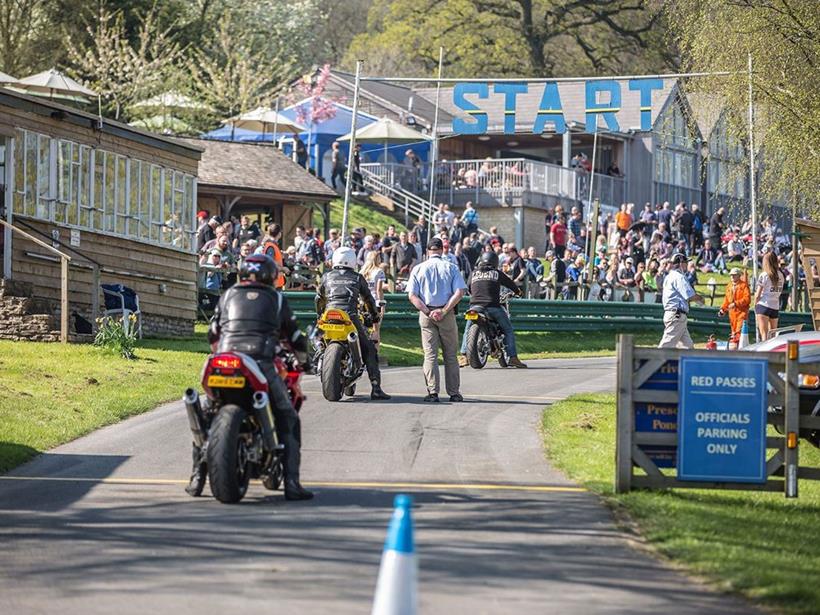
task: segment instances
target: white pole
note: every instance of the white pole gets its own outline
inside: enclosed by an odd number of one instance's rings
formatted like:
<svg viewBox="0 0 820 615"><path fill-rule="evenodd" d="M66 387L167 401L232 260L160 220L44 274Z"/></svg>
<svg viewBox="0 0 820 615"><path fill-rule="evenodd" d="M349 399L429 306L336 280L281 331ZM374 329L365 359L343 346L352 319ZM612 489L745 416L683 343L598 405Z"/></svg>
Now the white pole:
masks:
<svg viewBox="0 0 820 615"><path fill-rule="evenodd" d="M754 125L753 102L752 71L752 56L750 51L748 54L748 108L749 130L749 161L750 183L750 196L752 227L752 247L753 279L751 286L753 292L756 286L758 275L758 229L756 196L755 163ZM759 333L756 327L756 340L760 342Z"/></svg>
<svg viewBox="0 0 820 615"><path fill-rule="evenodd" d="M430 153L430 170L428 179L430 186L428 212L426 221L428 226L428 243L432 234L432 216L433 202L435 195L435 166L437 161L438 151L438 145L437 136L439 116L441 82L443 66L444 47L440 46L438 73L438 79L436 89L434 120L432 130L432 137Z"/></svg>
<svg viewBox="0 0 820 615"><path fill-rule="evenodd" d="M277 95L275 103L275 114L274 121L273 134L272 138L274 147L277 147L278 118L280 104L280 99L278 95Z"/></svg>
<svg viewBox="0 0 820 615"><path fill-rule="evenodd" d="M362 61L358 60L356 63L356 67L354 87L354 97L352 110L351 129L351 138L349 143L348 162L348 170L346 179L341 233L342 243L347 237L347 231L349 204L353 171L353 157L356 141L356 129L359 98L360 76Z"/></svg>
<svg viewBox="0 0 820 615"><path fill-rule="evenodd" d="M588 197L588 205L587 212L584 212L586 218L592 214L593 193L595 173L595 164L597 152L598 129L598 125L597 121L598 117L596 114L596 122L593 143L592 168L590 176L589 192ZM587 245L585 245L585 253L588 253L588 243L591 235L587 232L587 240L586 238Z"/></svg>

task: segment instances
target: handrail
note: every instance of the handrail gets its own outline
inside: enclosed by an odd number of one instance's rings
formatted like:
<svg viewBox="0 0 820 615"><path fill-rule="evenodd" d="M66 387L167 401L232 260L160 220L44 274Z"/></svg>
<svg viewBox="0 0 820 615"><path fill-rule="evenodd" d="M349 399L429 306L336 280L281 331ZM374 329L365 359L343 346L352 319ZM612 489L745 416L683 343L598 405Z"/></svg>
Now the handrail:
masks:
<svg viewBox="0 0 820 615"><path fill-rule="evenodd" d="M4 220L0 219L0 225L8 228L13 232L19 233L20 235L60 257L61 261L61 306L60 335L61 343L68 344L68 264L72 260L70 256L51 246L19 228Z"/></svg>
<svg viewBox="0 0 820 615"><path fill-rule="evenodd" d="M65 242L60 239L52 239L67 251L71 252L95 265L102 267L100 263L74 247L66 244ZM31 231L36 233L41 236L49 238L48 236L43 232L20 219L17 219L17 224L21 225Z"/></svg>

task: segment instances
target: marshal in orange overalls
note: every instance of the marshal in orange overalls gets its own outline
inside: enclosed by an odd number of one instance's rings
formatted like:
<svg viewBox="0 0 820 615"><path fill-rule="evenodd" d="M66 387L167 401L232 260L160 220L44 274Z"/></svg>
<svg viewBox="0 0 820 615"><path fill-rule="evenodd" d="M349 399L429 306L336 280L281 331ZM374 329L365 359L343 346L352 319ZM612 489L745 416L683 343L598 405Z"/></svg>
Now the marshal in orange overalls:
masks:
<svg viewBox="0 0 820 615"><path fill-rule="evenodd" d="M738 279L727 284L725 296L723 303L720 309L720 314L728 313L730 322L731 332L730 340L738 342L743 323L747 319L751 300L751 295L749 286L746 280L739 276Z"/></svg>

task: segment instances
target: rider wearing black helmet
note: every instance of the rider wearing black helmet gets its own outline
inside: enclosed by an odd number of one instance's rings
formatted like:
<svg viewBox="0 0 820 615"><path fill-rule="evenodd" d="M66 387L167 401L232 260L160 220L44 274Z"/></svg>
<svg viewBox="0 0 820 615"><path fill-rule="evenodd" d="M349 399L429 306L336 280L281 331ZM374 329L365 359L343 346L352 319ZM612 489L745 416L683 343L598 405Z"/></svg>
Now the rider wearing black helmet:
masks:
<svg viewBox="0 0 820 615"><path fill-rule="evenodd" d="M505 347L509 365L518 368L528 367L518 359L513 328L507 313L501 306L500 299L500 290L502 285L518 295L520 291L512 279L498 269L499 260L497 255L493 250L481 254L476 270L472 273L470 281L470 306L482 306L488 315L499 324L504 332ZM467 366L466 348L468 331L473 321L467 321L463 337L459 362L461 366Z"/></svg>
<svg viewBox="0 0 820 615"><path fill-rule="evenodd" d="M285 497L289 500L301 500L313 498L313 494L302 487L299 478L301 432L300 419L291 403L284 385L273 364L281 339L288 339L300 360L307 362L307 340L301 331L284 295L273 289L279 270L272 259L264 254L254 254L244 260L239 271L240 282L225 291L216 307L209 331L209 341L216 345L215 352L235 351L244 353L256 360L268 381L270 402L274 416L278 439L285 447L283 464L285 476Z"/></svg>

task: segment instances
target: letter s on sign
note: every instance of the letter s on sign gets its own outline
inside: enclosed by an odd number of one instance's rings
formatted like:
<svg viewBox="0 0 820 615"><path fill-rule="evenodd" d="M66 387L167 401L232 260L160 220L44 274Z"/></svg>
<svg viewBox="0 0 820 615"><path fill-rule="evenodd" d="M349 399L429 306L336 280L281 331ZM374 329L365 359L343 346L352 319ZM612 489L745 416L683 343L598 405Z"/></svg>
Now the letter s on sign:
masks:
<svg viewBox="0 0 820 615"><path fill-rule="evenodd" d="M480 99L486 99L489 94L488 83L457 83L453 90L453 104L471 116L475 121L470 123L462 118L454 118L452 124L453 132L457 134L482 134L486 133L488 125L488 117L487 113L465 98L466 94L474 94Z"/></svg>

